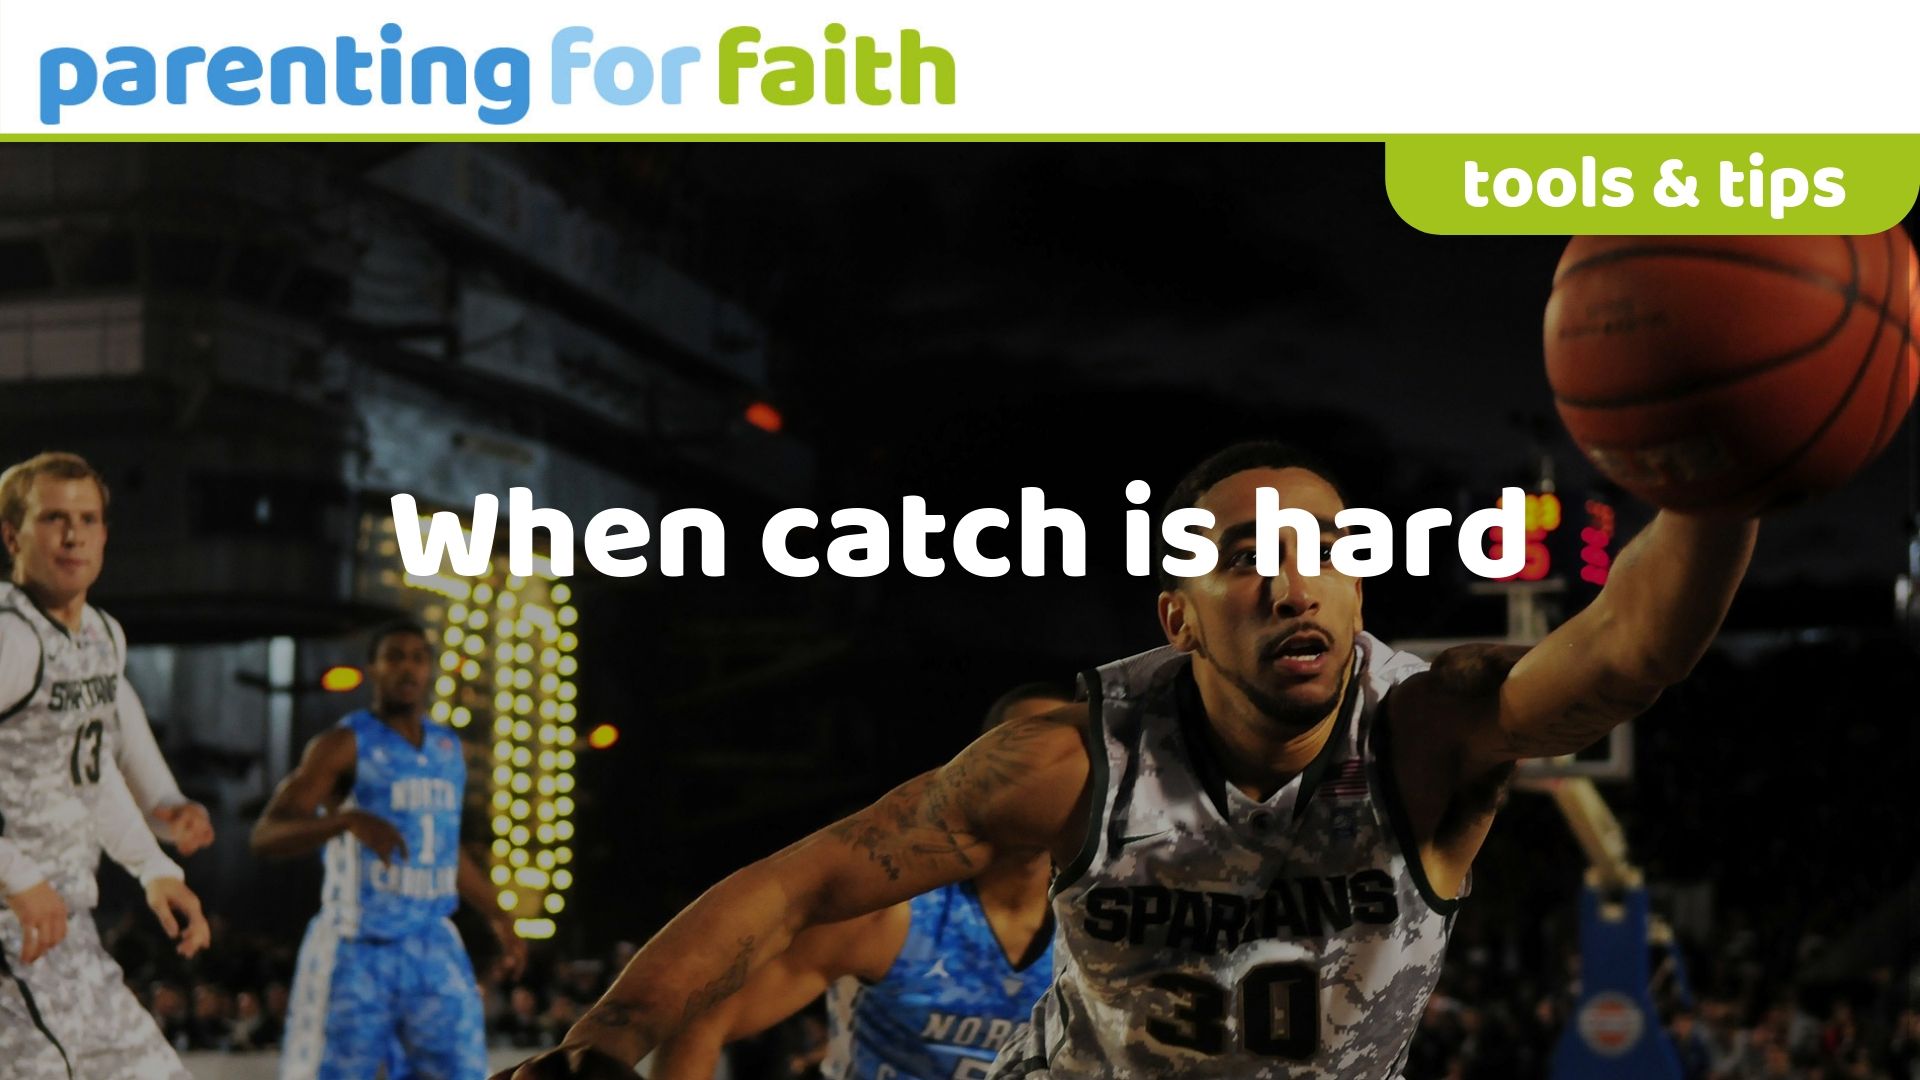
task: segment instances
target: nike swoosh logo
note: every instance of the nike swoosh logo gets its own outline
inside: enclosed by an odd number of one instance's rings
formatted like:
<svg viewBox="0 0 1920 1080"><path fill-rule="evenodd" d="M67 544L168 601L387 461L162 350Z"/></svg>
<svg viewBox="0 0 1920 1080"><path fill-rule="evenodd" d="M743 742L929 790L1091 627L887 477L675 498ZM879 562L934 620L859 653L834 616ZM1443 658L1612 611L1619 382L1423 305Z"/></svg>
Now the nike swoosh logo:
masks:
<svg viewBox="0 0 1920 1080"><path fill-rule="evenodd" d="M1123 837L1119 843L1120 848L1134 843L1165 835L1174 831L1170 828L1154 832Z"/></svg>

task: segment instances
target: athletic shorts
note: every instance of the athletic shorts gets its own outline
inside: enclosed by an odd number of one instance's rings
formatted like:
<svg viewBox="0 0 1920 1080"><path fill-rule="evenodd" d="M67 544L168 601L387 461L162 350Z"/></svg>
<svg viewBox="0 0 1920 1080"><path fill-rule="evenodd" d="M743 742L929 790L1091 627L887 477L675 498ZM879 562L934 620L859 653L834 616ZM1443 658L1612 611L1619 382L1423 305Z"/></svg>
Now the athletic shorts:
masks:
<svg viewBox="0 0 1920 1080"><path fill-rule="evenodd" d="M365 1080L382 1075L437 1080L483 1080L488 1074L481 1000L469 958L452 922L442 919L409 936L388 941L343 938L323 916L311 922L302 943L292 990L279 1076L283 1080Z"/></svg>
<svg viewBox="0 0 1920 1080"><path fill-rule="evenodd" d="M16 916L0 908L0 1075L13 1080L192 1080L154 1020L125 983L124 973L102 945L91 910L70 913L66 939L31 965L21 963L22 930Z"/></svg>

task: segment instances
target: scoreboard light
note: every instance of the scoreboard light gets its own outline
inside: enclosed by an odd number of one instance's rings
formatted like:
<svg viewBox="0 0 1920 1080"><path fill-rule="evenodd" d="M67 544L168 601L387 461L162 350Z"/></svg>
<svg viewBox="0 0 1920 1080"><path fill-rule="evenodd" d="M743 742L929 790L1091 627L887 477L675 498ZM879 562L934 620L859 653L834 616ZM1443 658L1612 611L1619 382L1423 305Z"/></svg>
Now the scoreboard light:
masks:
<svg viewBox="0 0 1920 1080"><path fill-rule="evenodd" d="M1557 495L1549 492L1537 495L1529 495L1526 499L1526 521L1528 531L1550 532L1560 527L1562 515L1562 505Z"/></svg>
<svg viewBox="0 0 1920 1080"><path fill-rule="evenodd" d="M320 686L328 692L341 693L350 692L362 685L364 678L362 671L356 667L344 665L338 665L327 668L320 677Z"/></svg>
<svg viewBox="0 0 1920 1080"><path fill-rule="evenodd" d="M1526 493L1524 510L1526 559L1520 571L1500 580L1542 581L1552 572L1552 560L1547 541L1549 535L1560 527L1563 513L1561 501L1555 493ZM1503 554L1503 530L1490 532L1488 558L1497 559ZM1505 510L1505 498L1498 503Z"/></svg>
<svg viewBox="0 0 1920 1080"><path fill-rule="evenodd" d="M1582 542L1580 579L1584 582L1597 586L1605 586L1611 562L1611 545L1615 534L1616 520L1613 508L1602 500L1590 499L1585 502L1586 524L1579 535Z"/></svg>

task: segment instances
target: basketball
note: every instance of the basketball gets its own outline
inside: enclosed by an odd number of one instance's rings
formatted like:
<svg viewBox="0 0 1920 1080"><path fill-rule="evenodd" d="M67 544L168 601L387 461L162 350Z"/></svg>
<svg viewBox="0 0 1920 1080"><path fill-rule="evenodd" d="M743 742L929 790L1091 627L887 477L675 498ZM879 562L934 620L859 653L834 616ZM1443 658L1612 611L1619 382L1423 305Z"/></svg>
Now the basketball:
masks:
<svg viewBox="0 0 1920 1080"><path fill-rule="evenodd" d="M1920 275L1912 242L1898 227L1870 236L1575 237L1560 259L1543 323L1547 376L1569 435L1603 474L1638 498L1664 508L1713 515L1765 513L1837 487L1877 457L1894 437L1914 397L1920 362L1915 332L1920 306Z"/></svg>

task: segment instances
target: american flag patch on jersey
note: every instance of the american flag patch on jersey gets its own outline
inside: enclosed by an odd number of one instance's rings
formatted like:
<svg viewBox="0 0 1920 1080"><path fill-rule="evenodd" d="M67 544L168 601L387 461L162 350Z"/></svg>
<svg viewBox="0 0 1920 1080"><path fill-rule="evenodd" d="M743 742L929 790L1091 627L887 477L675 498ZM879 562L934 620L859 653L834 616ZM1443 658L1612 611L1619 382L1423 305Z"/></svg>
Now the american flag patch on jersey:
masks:
<svg viewBox="0 0 1920 1080"><path fill-rule="evenodd" d="M1364 761L1358 758L1349 758L1340 765L1338 769L1325 783L1324 790L1329 798L1337 800L1365 798L1368 792L1368 785Z"/></svg>

